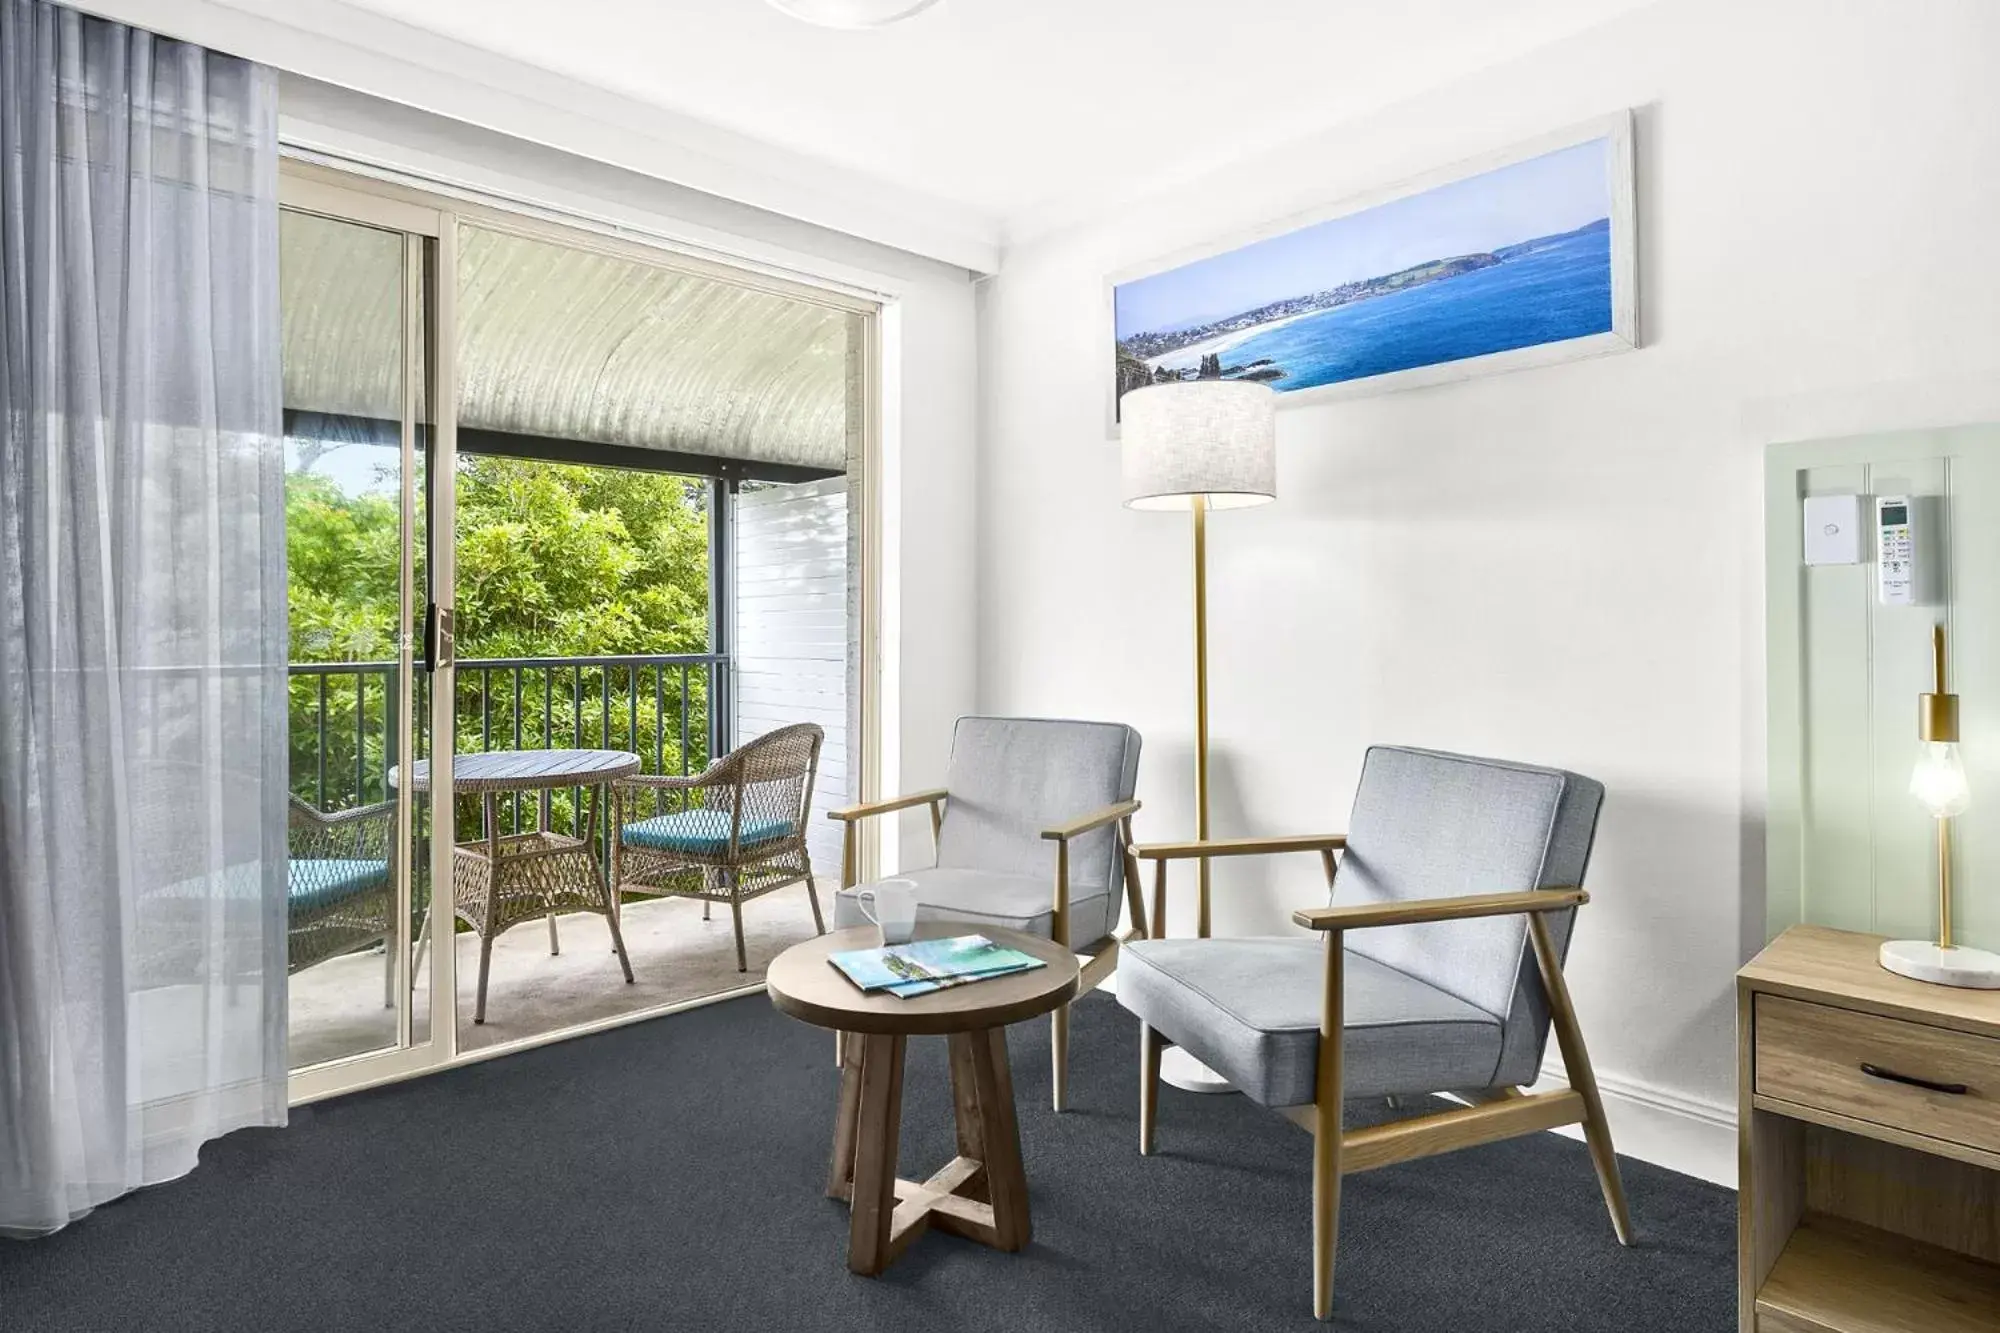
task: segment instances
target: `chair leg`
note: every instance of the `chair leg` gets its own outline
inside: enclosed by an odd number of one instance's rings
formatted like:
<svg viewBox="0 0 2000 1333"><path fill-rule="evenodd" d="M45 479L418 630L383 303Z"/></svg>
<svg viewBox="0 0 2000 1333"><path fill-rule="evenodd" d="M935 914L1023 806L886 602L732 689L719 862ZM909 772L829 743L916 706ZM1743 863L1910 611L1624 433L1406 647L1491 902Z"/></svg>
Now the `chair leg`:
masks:
<svg viewBox="0 0 2000 1333"><path fill-rule="evenodd" d="M1066 1083L1070 1020L1070 1005L1064 1004L1053 1011L1051 1018L1052 1026L1052 1070L1053 1108L1057 1113L1066 1110Z"/></svg>
<svg viewBox="0 0 2000 1333"><path fill-rule="evenodd" d="M1316 1320L1325 1321L1331 1318L1334 1268L1338 1237L1341 1178L1340 1168L1341 1126L1340 1103L1336 1101L1329 1107L1323 1103L1315 1106L1313 1178L1314 1313Z"/></svg>
<svg viewBox="0 0 2000 1333"><path fill-rule="evenodd" d="M1335 1262L1338 1239L1344 1097L1344 933L1336 930L1325 932L1322 1011L1314 1101L1313 1212L1313 1298L1315 1319L1322 1321L1331 1319Z"/></svg>
<svg viewBox="0 0 2000 1333"><path fill-rule="evenodd" d="M732 878L730 903L733 920L736 951L739 973L747 972L747 961L740 891L740 886Z"/></svg>
<svg viewBox="0 0 2000 1333"><path fill-rule="evenodd" d="M384 1009L391 1009L395 1008L395 967L397 948L396 940L392 937L384 939Z"/></svg>
<svg viewBox="0 0 2000 1333"><path fill-rule="evenodd" d="M1159 1031L1143 1023L1140 1027L1140 1108L1139 1117L1140 1151L1142 1155L1150 1155L1154 1149L1161 1059L1165 1040Z"/></svg>
<svg viewBox="0 0 2000 1333"><path fill-rule="evenodd" d="M826 930L820 905L817 898L815 880L809 868L806 875L806 885L809 902L814 922L816 935L824 935Z"/></svg>
<svg viewBox="0 0 2000 1333"><path fill-rule="evenodd" d="M1600 1095L1573 1005L1544 920L1540 914L1530 914L1529 927L1569 1085L1583 1097L1586 1113L1583 1132L1618 1243L1629 1247L1634 1240L1622 1179Z"/></svg>
<svg viewBox="0 0 2000 1333"><path fill-rule="evenodd" d="M491 935L482 935L474 1019L476 1025L485 1023L491 955L493 942Z"/></svg>
<svg viewBox="0 0 2000 1333"><path fill-rule="evenodd" d="M629 956L622 938L622 930L619 912L607 909L606 918L612 941L613 948L620 962L625 982L634 985L635 979Z"/></svg>

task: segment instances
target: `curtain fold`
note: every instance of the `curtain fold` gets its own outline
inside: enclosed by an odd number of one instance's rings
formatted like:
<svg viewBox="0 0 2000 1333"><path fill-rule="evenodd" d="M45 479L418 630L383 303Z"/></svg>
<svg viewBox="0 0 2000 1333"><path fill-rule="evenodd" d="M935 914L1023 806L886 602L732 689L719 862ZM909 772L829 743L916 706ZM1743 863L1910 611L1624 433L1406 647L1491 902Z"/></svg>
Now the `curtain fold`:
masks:
<svg viewBox="0 0 2000 1333"><path fill-rule="evenodd" d="M286 1115L285 960L286 623L278 304L276 76L272 70L34 0L0 0L0 1234L57 1229L106 1199L190 1171L202 1142L241 1126L283 1124Z"/></svg>

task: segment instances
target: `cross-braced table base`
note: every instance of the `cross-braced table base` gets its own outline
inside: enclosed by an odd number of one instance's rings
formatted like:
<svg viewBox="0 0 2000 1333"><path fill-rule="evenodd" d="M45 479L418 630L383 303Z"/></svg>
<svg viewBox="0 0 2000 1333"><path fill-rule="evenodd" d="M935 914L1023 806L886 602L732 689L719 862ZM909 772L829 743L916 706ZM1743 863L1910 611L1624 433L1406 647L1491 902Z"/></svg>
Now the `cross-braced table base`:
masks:
<svg viewBox="0 0 2000 1333"><path fill-rule="evenodd" d="M847 1034L827 1196L851 1202L849 1269L869 1277L880 1273L929 1227L1009 1252L1024 1248L1032 1234L1004 1026L947 1036L959 1155L921 1184L896 1177L906 1036L883 1034Z"/></svg>

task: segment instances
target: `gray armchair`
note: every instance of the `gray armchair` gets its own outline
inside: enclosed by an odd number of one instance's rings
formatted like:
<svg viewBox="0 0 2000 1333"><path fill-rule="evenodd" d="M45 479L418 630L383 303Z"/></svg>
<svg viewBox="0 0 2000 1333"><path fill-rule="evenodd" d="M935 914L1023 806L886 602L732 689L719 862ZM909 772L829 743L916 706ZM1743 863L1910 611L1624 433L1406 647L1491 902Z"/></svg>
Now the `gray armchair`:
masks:
<svg viewBox="0 0 2000 1333"><path fill-rule="evenodd" d="M1253 1100L1284 1113L1314 1134L1314 1305L1316 1318L1329 1318L1342 1175L1577 1122L1582 1124L1618 1240L1629 1245L1631 1226L1596 1084L1561 971L1602 798L1602 785L1573 773L1422 750L1376 746L1367 753L1347 834L1144 846L1135 855L1155 862L1160 903L1169 861L1312 850L1322 857L1333 904L1295 912L1293 920L1320 936L1259 939L1154 939L1129 946L1117 998L1141 1020L1141 1152L1152 1152L1161 1046L1172 1041L1218 1071ZM1343 1133L1344 1100L1454 1092L1469 1105ZM1570 1086L1531 1095L1552 1021Z"/></svg>
<svg viewBox="0 0 2000 1333"><path fill-rule="evenodd" d="M1140 736L1123 723L965 716L956 725L946 787L830 812L846 825L841 889L834 901L835 929L866 924L856 896L856 824L861 819L918 806L930 807L937 861L932 868L898 873L918 886L918 920L1020 930L1094 953L1083 969L1079 997L1113 972L1121 943L1146 934L1135 864L1129 853ZM1066 1103L1068 1006L1053 1013L1053 1103L1059 1112ZM1130 905L1133 927L1123 938L1116 936L1121 881Z"/></svg>

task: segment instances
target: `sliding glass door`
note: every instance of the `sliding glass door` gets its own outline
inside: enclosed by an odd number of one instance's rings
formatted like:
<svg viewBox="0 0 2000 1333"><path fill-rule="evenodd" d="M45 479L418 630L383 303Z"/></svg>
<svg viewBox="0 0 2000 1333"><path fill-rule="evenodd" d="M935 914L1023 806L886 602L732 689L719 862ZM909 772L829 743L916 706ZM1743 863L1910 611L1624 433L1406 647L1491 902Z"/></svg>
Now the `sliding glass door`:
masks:
<svg viewBox="0 0 2000 1333"><path fill-rule="evenodd" d="M309 1100L755 988L771 956L817 931L840 872L824 809L856 795L867 635L860 573L875 377L873 302L316 166L286 164L281 243L291 664L290 1031L294 1101ZM731 749L806 724L822 739L788 776L798 804L778 852L729 843L734 792L686 783ZM716 819L732 862L712 855Z"/></svg>
<svg viewBox="0 0 2000 1333"><path fill-rule="evenodd" d="M433 949L433 938L452 939L448 890L441 920L433 921L433 859L433 808L449 810L450 709L434 710L440 682L449 701L450 527L432 521L449 510L448 439L437 427L437 296L442 220L436 212L287 176L280 227L286 461L287 575L290 625L289 1032L295 1094L367 1081L450 1056L432 1049L436 992L449 995L451 948Z"/></svg>

